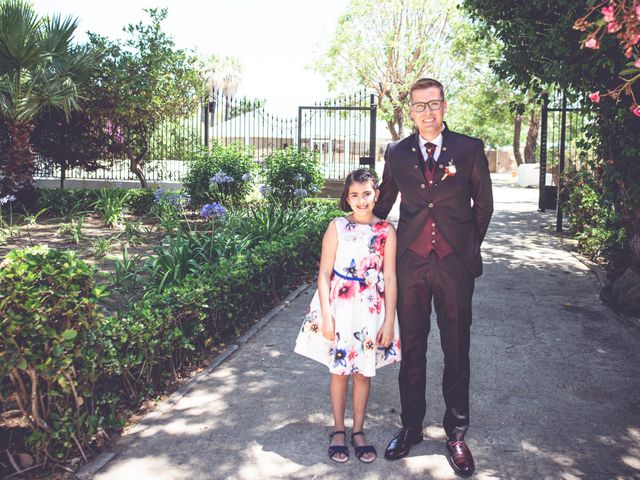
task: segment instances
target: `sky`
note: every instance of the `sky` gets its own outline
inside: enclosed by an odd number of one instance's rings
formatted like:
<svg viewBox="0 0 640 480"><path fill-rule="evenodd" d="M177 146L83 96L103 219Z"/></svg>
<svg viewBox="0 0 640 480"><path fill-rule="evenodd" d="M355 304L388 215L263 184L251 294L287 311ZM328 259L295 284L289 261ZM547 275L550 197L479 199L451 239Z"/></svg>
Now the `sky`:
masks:
<svg viewBox="0 0 640 480"><path fill-rule="evenodd" d="M41 15L59 14L78 18L76 41L81 43L87 40L86 31L102 34L112 39L125 37L122 27L148 18L143 8L168 7L168 16L163 25L163 30L172 36L177 47L194 50L202 54L230 55L238 58L243 66L243 73L238 95L266 99L268 110L278 115L297 116L297 105L312 104L329 96L326 79L308 68L328 47L336 27L338 18L346 8L348 0L209 0L113 0L109 1L81 0L31 0L35 10Z"/></svg>

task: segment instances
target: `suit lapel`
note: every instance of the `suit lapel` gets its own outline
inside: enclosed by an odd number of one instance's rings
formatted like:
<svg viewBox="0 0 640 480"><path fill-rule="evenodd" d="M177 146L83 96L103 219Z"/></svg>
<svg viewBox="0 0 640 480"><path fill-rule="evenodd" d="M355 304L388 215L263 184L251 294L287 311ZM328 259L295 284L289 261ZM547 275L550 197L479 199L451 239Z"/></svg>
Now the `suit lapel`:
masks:
<svg viewBox="0 0 640 480"><path fill-rule="evenodd" d="M438 171L436 175L437 182L440 183L444 174L444 169L450 162L453 158L453 153L451 143L450 132L445 123L445 128L443 129L442 134L443 140L441 150L437 163L437 167Z"/></svg>

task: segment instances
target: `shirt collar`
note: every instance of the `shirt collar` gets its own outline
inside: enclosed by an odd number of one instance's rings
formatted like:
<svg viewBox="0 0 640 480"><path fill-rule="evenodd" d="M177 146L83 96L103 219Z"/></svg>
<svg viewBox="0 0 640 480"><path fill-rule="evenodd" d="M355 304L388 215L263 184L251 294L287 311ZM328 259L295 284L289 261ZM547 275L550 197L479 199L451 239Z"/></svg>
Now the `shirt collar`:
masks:
<svg viewBox="0 0 640 480"><path fill-rule="evenodd" d="M443 140L443 138L442 131L438 136L433 139L429 141L425 140L421 135L419 135L419 139L421 148L424 148L424 144L428 142L432 143L436 145L436 149L438 149L442 146Z"/></svg>

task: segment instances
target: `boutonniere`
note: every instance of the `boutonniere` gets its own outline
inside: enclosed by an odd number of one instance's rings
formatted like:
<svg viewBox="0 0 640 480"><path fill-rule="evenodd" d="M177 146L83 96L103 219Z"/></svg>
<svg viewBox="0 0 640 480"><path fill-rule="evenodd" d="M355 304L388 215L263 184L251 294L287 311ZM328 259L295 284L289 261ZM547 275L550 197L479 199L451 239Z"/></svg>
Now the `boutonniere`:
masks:
<svg viewBox="0 0 640 480"><path fill-rule="evenodd" d="M444 168L444 174L441 180L442 181L444 181L447 177L451 177L455 176L457 171L452 158L449 162Z"/></svg>

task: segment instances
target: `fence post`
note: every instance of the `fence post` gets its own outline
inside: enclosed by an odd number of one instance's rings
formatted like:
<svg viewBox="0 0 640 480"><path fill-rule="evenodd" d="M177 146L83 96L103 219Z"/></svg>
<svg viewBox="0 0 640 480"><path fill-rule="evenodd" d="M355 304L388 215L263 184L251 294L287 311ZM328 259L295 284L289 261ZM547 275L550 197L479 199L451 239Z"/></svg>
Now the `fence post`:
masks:
<svg viewBox="0 0 640 480"><path fill-rule="evenodd" d="M376 149L376 134L377 112L377 106L375 103L375 94L370 94L370 105L371 109L370 114L370 150L369 154L372 162L371 167L375 172L375 166L377 154Z"/></svg>
<svg viewBox="0 0 640 480"><path fill-rule="evenodd" d="M566 112L567 108L566 91L563 90L562 104L561 121L560 149L559 156L558 179L557 185L556 220L556 231L561 233L562 229L563 218L561 204L560 200L561 196L561 190L562 178L564 170L565 158L566 127Z"/></svg>
<svg viewBox="0 0 640 480"><path fill-rule="evenodd" d="M540 167L539 190L539 212L545 212L545 195L546 177L547 155L547 137L548 115L548 94L544 93L542 99L542 101L540 135Z"/></svg>
<svg viewBox="0 0 640 480"><path fill-rule="evenodd" d="M301 145L302 125L302 108L300 105L298 108L298 127L297 144L298 150L301 150Z"/></svg>
<svg viewBox="0 0 640 480"><path fill-rule="evenodd" d="M210 131L209 127L210 103L208 97L205 97L202 106L204 118L204 145L208 148L210 144Z"/></svg>

